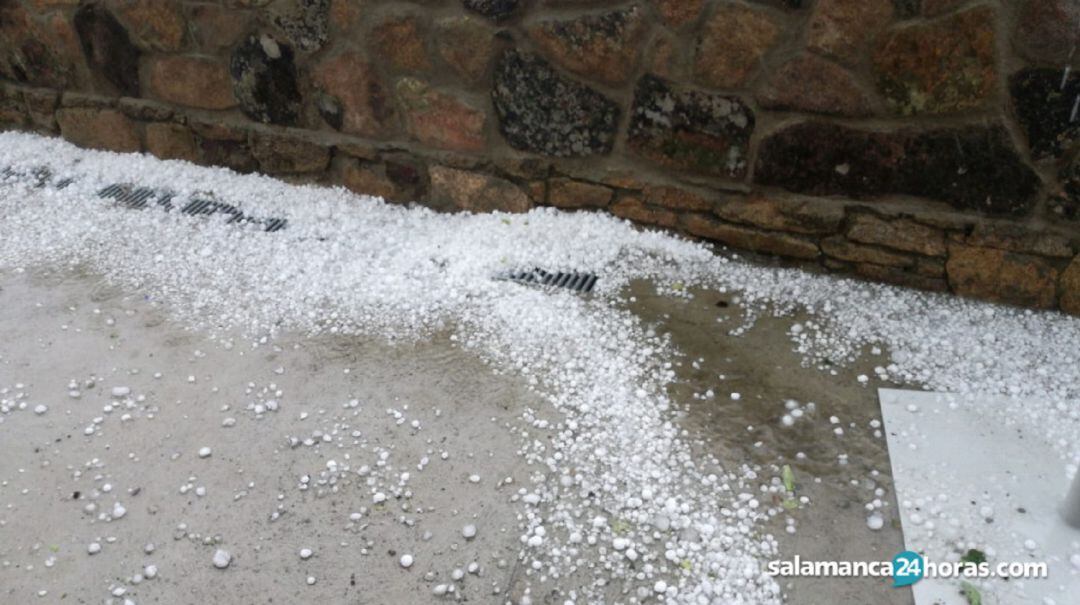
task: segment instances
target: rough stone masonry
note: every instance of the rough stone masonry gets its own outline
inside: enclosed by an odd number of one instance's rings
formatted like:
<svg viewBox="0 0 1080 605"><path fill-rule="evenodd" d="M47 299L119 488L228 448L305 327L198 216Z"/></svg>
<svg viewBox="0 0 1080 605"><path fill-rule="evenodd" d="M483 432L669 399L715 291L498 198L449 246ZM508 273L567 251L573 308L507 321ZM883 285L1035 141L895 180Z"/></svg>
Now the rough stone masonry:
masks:
<svg viewBox="0 0 1080 605"><path fill-rule="evenodd" d="M1080 315L1080 48L1080 2L1073 0L399 0L0 0L0 127L59 135L81 146L179 159L332 184L395 201L419 201L441 210L522 212L539 205L600 211L746 251L901 285Z"/></svg>

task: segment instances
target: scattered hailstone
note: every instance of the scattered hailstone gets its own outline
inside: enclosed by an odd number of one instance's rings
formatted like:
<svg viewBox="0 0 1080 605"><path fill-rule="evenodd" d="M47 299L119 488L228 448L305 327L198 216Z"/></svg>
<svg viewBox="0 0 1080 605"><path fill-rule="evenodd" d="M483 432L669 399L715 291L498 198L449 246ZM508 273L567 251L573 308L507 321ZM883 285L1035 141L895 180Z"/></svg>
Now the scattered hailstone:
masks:
<svg viewBox="0 0 1080 605"><path fill-rule="evenodd" d="M403 554L400 558L399 562L402 568L408 569L412 566L414 562L414 557L410 554Z"/></svg>
<svg viewBox="0 0 1080 605"><path fill-rule="evenodd" d="M93 542L88 545L87 550L88 554L93 555L98 554L102 548L100 543L96 542Z"/></svg>
<svg viewBox="0 0 1080 605"><path fill-rule="evenodd" d="M158 569L156 565L150 564L144 567L144 577L148 579L154 579L158 573Z"/></svg>
<svg viewBox="0 0 1080 605"><path fill-rule="evenodd" d="M124 386L112 387L111 393L114 398L122 398L128 396L132 390L128 387Z"/></svg>
<svg viewBox="0 0 1080 605"><path fill-rule="evenodd" d="M310 558L313 554L312 550L307 548L303 548L299 551L299 555L302 560L306 560Z"/></svg>
<svg viewBox="0 0 1080 605"><path fill-rule="evenodd" d="M465 539L470 540L474 538L477 534L477 530L476 526L472 524L469 524L464 526L462 530L462 534Z"/></svg>
<svg viewBox="0 0 1080 605"><path fill-rule="evenodd" d="M197 455L201 458L205 458L209 457L212 453L211 447L205 447L200 448Z"/></svg>
<svg viewBox="0 0 1080 605"><path fill-rule="evenodd" d="M230 565L231 561L231 554L223 549L219 549L214 553L212 561L215 568L224 569Z"/></svg>
<svg viewBox="0 0 1080 605"><path fill-rule="evenodd" d="M46 413L48 409L47 406L43 405L44 404L40 404L34 407L34 413L38 415L42 415Z"/></svg>
<svg viewBox="0 0 1080 605"><path fill-rule="evenodd" d="M884 525L884 520L881 515L875 513L870 515L866 520L867 526L870 530L876 531L882 529Z"/></svg>

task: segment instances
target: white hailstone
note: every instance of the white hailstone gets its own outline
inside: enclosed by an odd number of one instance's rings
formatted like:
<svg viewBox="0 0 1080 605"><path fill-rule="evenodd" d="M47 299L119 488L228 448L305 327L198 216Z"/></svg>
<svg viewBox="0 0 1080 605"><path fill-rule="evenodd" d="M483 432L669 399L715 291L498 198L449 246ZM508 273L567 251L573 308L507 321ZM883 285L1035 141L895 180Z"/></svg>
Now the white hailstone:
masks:
<svg viewBox="0 0 1080 605"><path fill-rule="evenodd" d="M869 379L867 375L863 374L861 374L857 376L857 381L860 383L867 383Z"/></svg>
<svg viewBox="0 0 1080 605"><path fill-rule="evenodd" d="M212 448L205 446L198 449L198 456L201 458L206 458L212 455Z"/></svg>
<svg viewBox="0 0 1080 605"><path fill-rule="evenodd" d="M310 558L313 554L312 550L307 548L303 548L299 550L299 555L302 560L306 560Z"/></svg>
<svg viewBox="0 0 1080 605"><path fill-rule="evenodd" d="M144 567L144 576L148 579L155 579L158 573L158 569L156 565L150 564Z"/></svg>
<svg viewBox="0 0 1080 605"><path fill-rule="evenodd" d="M471 540L476 536L477 532L476 526L472 524L468 524L463 527L462 532L463 537L467 540Z"/></svg>
<svg viewBox="0 0 1080 605"><path fill-rule="evenodd" d="M781 424L784 426L789 427L793 425L795 421L794 416L790 414L786 414L781 417Z"/></svg>
<svg viewBox="0 0 1080 605"><path fill-rule="evenodd" d="M314 585L316 582L316 578L313 576L307 576L306 581L307 585Z"/></svg>
<svg viewBox="0 0 1080 605"><path fill-rule="evenodd" d="M77 399L81 397L81 393L78 389L73 389L68 391L68 394L70 398Z"/></svg>
<svg viewBox="0 0 1080 605"><path fill-rule="evenodd" d="M236 422L237 422L235 418L231 417L226 417L222 422L222 426L227 428L235 426Z"/></svg>
<svg viewBox="0 0 1080 605"><path fill-rule="evenodd" d="M1074 568L1080 570L1080 554L1072 554L1069 559L1070 562Z"/></svg>
<svg viewBox="0 0 1080 605"><path fill-rule="evenodd" d="M112 516L115 519L119 519L125 516L127 511L125 507L121 503L117 502L113 505Z"/></svg>
<svg viewBox="0 0 1080 605"><path fill-rule="evenodd" d="M455 568L451 573L451 579L455 581L459 581L464 578L465 572L459 568Z"/></svg>
<svg viewBox="0 0 1080 605"><path fill-rule="evenodd" d="M1026 550L1032 551L1036 550L1037 546L1038 546L1035 540L1031 539L1024 540L1024 546Z"/></svg>
<svg viewBox="0 0 1080 605"><path fill-rule="evenodd" d="M668 588L666 582L662 580L658 580L654 585L654 591L657 593L666 593Z"/></svg>
<svg viewBox="0 0 1080 605"><path fill-rule="evenodd" d="M471 574L477 574L479 570L479 563L473 561L468 564L467 568L467 572Z"/></svg>
<svg viewBox="0 0 1080 605"><path fill-rule="evenodd" d="M882 529L884 525L884 520L882 516L876 513L871 515L867 518L866 523L868 528L874 531Z"/></svg>
<svg viewBox="0 0 1080 605"><path fill-rule="evenodd" d="M729 397L733 400L740 400L741 398L741 394L737 392L732 392Z"/></svg>
<svg viewBox="0 0 1080 605"><path fill-rule="evenodd" d="M448 588L447 584L439 584L434 587L432 591L435 596L443 596L447 594Z"/></svg>
<svg viewBox="0 0 1080 605"><path fill-rule="evenodd" d="M384 502L387 498L383 492L377 492L373 497L373 503L378 504Z"/></svg>
<svg viewBox="0 0 1080 605"><path fill-rule="evenodd" d="M36 406L35 405L34 412L35 414L40 415L45 414L48 410L47 406L43 405L44 404L40 404Z"/></svg>
<svg viewBox="0 0 1080 605"><path fill-rule="evenodd" d="M111 388L111 393L114 398L122 398L128 396L131 392L131 388L124 386L120 386Z"/></svg>
<svg viewBox="0 0 1080 605"><path fill-rule="evenodd" d="M612 540L612 547L617 551L623 551L628 547L630 543L628 539L620 537L618 537Z"/></svg>
<svg viewBox="0 0 1080 605"><path fill-rule="evenodd" d="M222 549L217 549L213 556L212 561L215 568L224 569L230 565L232 557L230 553Z"/></svg>
<svg viewBox="0 0 1080 605"><path fill-rule="evenodd" d="M147 543L144 547L144 551L146 554L150 554L154 552L156 548L154 544L152 543Z"/></svg>
<svg viewBox="0 0 1080 605"><path fill-rule="evenodd" d="M93 555L100 553L102 548L100 543L96 542L93 542L88 545L87 550L88 554Z"/></svg>
<svg viewBox="0 0 1080 605"><path fill-rule="evenodd" d="M414 557L410 554L404 554L400 557L399 562L400 566L407 569L411 567L414 562Z"/></svg>

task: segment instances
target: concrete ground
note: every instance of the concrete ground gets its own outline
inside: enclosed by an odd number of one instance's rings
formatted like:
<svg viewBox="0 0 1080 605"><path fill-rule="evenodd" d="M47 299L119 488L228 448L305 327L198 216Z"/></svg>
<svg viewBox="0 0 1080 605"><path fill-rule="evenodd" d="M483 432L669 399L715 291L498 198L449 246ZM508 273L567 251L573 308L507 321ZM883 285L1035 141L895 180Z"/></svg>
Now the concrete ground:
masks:
<svg viewBox="0 0 1080 605"><path fill-rule="evenodd" d="M481 604L521 600L526 583L516 564L519 534L515 493L535 471L517 452L525 435L524 411L554 419L555 411L513 378L501 377L442 337L423 344L395 344L286 335L254 348L246 341L193 333L171 324L154 301L108 288L92 276L63 273L0 275L0 397L11 409L0 423L0 602L135 603L420 603L446 600L432 595L435 585L454 584L457 598ZM838 369L836 375L802 366L785 333L800 317L762 318L745 336L729 336L741 313L729 295L698 291L693 299L659 295L648 284L637 283L629 307L670 337L681 352L674 397L683 407L682 423L697 447L735 465L751 464L767 478L789 463L807 505L777 517L768 529L780 539L782 558L884 560L903 550L884 439L873 436L870 421L880 418L874 380L862 386L854 377L873 366ZM885 579L782 579L789 603L912 603L909 589L892 589ZM814 419L780 427L786 399L817 403ZM865 505L883 488L885 528L868 530ZM232 554L228 569L215 569L211 560L219 548ZM534 602L546 602L543 587L533 586ZM462 537L465 525L477 526L475 539ZM407 570L400 563L406 553L415 560Z"/></svg>

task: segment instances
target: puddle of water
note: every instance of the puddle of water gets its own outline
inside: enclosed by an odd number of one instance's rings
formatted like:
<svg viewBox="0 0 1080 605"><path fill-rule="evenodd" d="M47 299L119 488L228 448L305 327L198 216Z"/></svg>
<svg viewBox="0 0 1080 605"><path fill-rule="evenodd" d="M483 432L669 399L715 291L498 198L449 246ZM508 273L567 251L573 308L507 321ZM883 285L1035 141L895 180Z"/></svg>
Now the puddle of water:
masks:
<svg viewBox="0 0 1080 605"><path fill-rule="evenodd" d="M869 351L852 367L835 367L835 374L803 366L787 334L793 324L807 320L807 316L761 317L747 333L736 337L727 332L743 323L743 310L727 295L696 289L690 299L658 294L651 283L635 282L625 293L628 307L659 333L669 335L675 347L685 355L673 365L678 379L671 388L672 399L683 406L682 422L701 452L717 456L726 466L749 464L766 480L779 475L783 464L791 465L796 481L796 495L809 497L810 505L777 515L768 529L778 538L783 559L799 556L805 560L891 560L903 547L885 437L875 437L871 421L882 419L875 388L888 385L872 377L864 386L856 379L861 373L873 377L874 356ZM800 578L780 581L791 603L877 603L907 605L913 603L909 588L895 589L883 578ZM781 424L787 399L817 407L790 426ZM866 503L881 499L885 527L877 532L868 529ZM788 517L795 520L796 533L786 531ZM783 509L778 498L762 504ZM711 390L713 397L694 398Z"/></svg>

